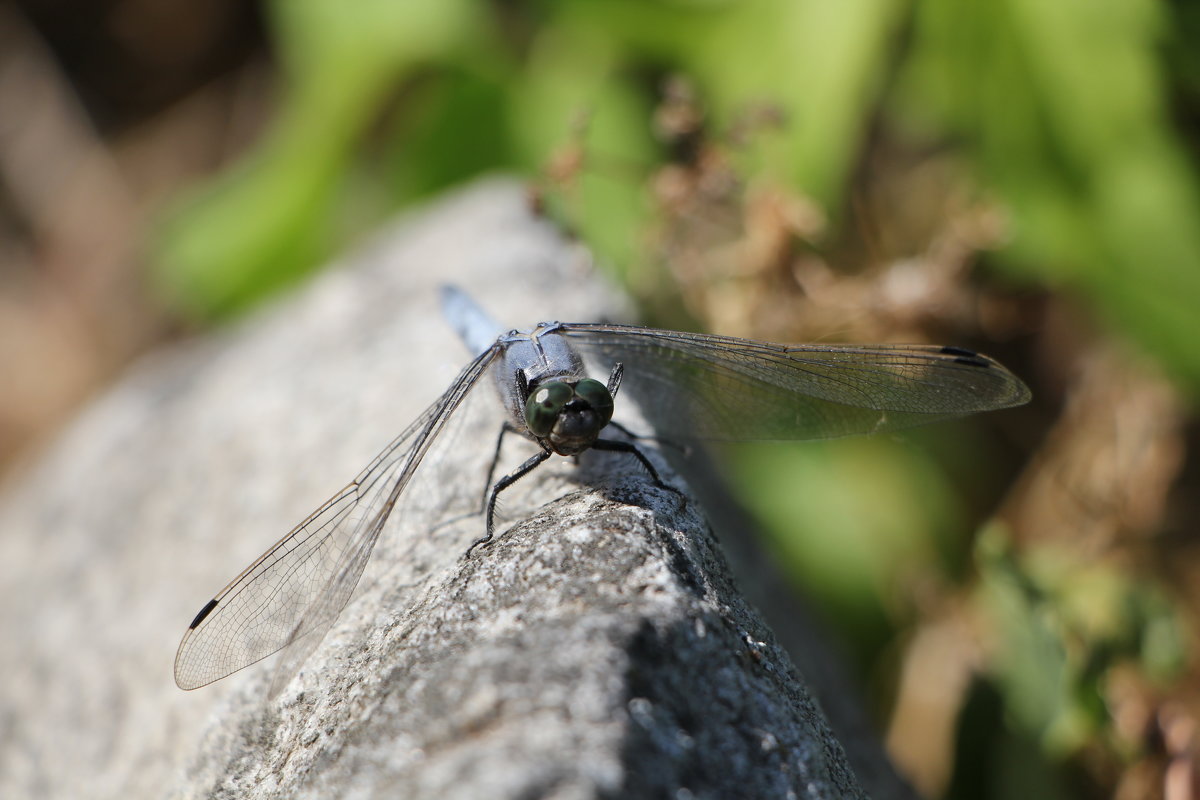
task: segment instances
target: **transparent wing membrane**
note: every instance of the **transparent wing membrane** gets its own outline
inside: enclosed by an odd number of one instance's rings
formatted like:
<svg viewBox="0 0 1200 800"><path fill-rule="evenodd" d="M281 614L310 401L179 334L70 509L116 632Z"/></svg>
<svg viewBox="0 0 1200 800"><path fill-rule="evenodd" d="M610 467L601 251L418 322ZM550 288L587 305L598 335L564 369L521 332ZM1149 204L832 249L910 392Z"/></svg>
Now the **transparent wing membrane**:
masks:
<svg viewBox="0 0 1200 800"><path fill-rule="evenodd" d="M625 366L624 390L633 395L658 434L673 437L693 437L722 440L812 439L895 430L924 423L1023 404L1031 397L1025 385L995 360L960 348L929 346L860 346L781 345L729 337L686 333L619 325L567 324L562 331L581 354L600 363L622 362Z"/></svg>
<svg viewBox="0 0 1200 800"><path fill-rule="evenodd" d="M394 441L354 480L256 560L201 610L182 639L175 661L175 680L182 689L193 689L211 683L293 644L302 652L299 662L316 646L350 598L390 512L439 431L496 355L494 348L479 356L461 372L449 389Z"/></svg>

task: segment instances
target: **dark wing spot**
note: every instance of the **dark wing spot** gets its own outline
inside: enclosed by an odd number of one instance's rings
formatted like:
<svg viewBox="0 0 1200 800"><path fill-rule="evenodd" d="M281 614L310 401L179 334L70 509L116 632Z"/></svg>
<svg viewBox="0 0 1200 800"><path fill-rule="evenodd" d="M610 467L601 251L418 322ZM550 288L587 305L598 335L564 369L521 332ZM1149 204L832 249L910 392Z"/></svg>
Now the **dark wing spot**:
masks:
<svg viewBox="0 0 1200 800"><path fill-rule="evenodd" d="M217 605L217 599L211 599L198 613L189 626L189 630L194 629L206 618Z"/></svg>
<svg viewBox="0 0 1200 800"><path fill-rule="evenodd" d="M956 356L955 362L967 365L986 368L990 367L991 363L987 359L972 351L962 348L950 346L945 346L940 349L941 354Z"/></svg>

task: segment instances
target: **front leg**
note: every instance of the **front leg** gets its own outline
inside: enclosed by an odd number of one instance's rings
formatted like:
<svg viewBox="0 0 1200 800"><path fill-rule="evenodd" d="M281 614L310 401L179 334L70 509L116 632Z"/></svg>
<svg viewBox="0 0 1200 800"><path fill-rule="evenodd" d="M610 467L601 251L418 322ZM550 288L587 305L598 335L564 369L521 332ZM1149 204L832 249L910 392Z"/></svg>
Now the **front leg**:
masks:
<svg viewBox="0 0 1200 800"><path fill-rule="evenodd" d="M657 442L670 446L686 457L690 454L690 448L668 439L663 439L656 436L646 436L634 433L619 423L609 420L608 425L633 439L643 439ZM622 362L616 362L613 366L608 379L607 388L614 401L622 382L624 366ZM661 486L666 486L658 478L652 467L639 451L633 451L641 461L644 467L654 476L656 481ZM594 446L598 449L605 449L607 448ZM631 452L626 449L622 452Z"/></svg>
<svg viewBox="0 0 1200 800"><path fill-rule="evenodd" d="M674 494L686 501L685 495L674 487L664 482L661 478L657 470L641 450L631 443L604 439L598 439L592 444L593 449L603 451L629 453L638 459L641 465L651 477L657 487Z"/></svg>
<svg viewBox="0 0 1200 800"><path fill-rule="evenodd" d="M478 513L482 514L487 507L487 502L494 474L501 456L503 440L508 433L519 433L516 427L506 420L503 424L497 438L493 458L487 472L486 479L483 484L484 488L481 494L478 509Z"/></svg>
<svg viewBox="0 0 1200 800"><path fill-rule="evenodd" d="M650 435L643 435L630 430L624 425L615 421L610 421L607 426L618 431L631 439L637 440L654 442L672 449L684 457L690 457L692 451L690 446L675 441L671 439Z"/></svg>
<svg viewBox="0 0 1200 800"><path fill-rule="evenodd" d="M621 383L623 375L623 363L616 361L610 373L607 384L607 389L610 395L615 399Z"/></svg>
<svg viewBox="0 0 1200 800"><path fill-rule="evenodd" d="M486 532L484 536L474 542L464 554L464 558L469 558L472 552L476 547L488 545L492 541L494 533L494 517L497 500L499 493L530 472L549 458L551 454L551 450L545 449L530 458L515 470L502 478L491 488L486 510Z"/></svg>

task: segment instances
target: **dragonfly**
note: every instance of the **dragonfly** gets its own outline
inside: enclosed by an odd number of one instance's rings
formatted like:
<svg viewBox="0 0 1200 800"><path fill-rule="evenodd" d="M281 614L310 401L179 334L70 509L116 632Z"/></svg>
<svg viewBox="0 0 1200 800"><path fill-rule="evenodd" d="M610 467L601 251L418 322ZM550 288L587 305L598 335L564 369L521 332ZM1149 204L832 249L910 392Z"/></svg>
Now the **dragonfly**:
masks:
<svg viewBox="0 0 1200 800"><path fill-rule="evenodd" d="M970 350L952 346L779 344L727 336L681 332L621 324L542 322L530 329L506 331L461 290L447 285L441 292L442 312L474 356L447 389L350 482L265 552L203 606L186 629L173 666L177 685L185 691L207 685L282 650L301 663L323 638L350 599L386 522L433 445L467 397L490 378L507 413L503 431L515 431L536 444L537 453L491 486L484 509L485 532L466 553L493 540L497 495L554 455L573 456L590 449L628 453L662 487L655 467L630 440L600 437L612 420L618 393L632 395L656 436L666 440L797 440L883 432L1026 404L1032 395L1024 383L997 361ZM609 370L604 383L588 375L588 363Z"/></svg>

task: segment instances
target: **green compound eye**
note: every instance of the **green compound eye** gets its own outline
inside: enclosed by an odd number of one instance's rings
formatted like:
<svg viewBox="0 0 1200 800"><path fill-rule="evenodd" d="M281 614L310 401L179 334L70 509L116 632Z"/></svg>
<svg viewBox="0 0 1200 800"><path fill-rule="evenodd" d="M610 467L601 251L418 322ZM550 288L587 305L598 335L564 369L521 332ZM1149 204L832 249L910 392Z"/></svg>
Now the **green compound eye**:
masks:
<svg viewBox="0 0 1200 800"><path fill-rule="evenodd" d="M543 437L549 434L561 410L575 395L571 387L564 383L555 381L540 386L530 395L525 408L525 418L530 431L534 436Z"/></svg>
<svg viewBox="0 0 1200 800"><path fill-rule="evenodd" d="M606 386L595 379L586 378L579 381L575 388L575 394L588 404L602 420L602 424L606 424L611 420L614 409L614 401Z"/></svg>

